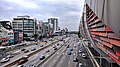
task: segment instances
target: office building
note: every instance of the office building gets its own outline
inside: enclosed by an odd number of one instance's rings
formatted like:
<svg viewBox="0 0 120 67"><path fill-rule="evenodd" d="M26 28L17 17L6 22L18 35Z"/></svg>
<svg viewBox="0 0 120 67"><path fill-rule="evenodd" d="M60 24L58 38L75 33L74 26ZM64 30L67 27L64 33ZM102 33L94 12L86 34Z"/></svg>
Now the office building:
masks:
<svg viewBox="0 0 120 67"><path fill-rule="evenodd" d="M36 32L36 20L35 19L31 19L28 17L16 17L18 18L13 18L12 25L13 23L13 29L16 30L22 30L24 35L23 34L24 37L27 36L29 37L34 35Z"/></svg>

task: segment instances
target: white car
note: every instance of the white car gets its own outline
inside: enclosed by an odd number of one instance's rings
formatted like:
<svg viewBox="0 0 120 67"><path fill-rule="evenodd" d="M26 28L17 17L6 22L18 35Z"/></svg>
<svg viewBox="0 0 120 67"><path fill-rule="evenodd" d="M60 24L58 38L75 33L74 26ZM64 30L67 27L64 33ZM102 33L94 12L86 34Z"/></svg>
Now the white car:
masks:
<svg viewBox="0 0 120 67"><path fill-rule="evenodd" d="M11 59L8 57L4 58L2 58L0 62L3 63L9 61Z"/></svg>
<svg viewBox="0 0 120 67"><path fill-rule="evenodd" d="M85 53L82 53L82 57L84 58L88 58L87 57Z"/></svg>
<svg viewBox="0 0 120 67"><path fill-rule="evenodd" d="M8 58L11 58L15 56L12 54L7 55Z"/></svg>
<svg viewBox="0 0 120 67"><path fill-rule="evenodd" d="M79 54L80 53L83 51L79 50Z"/></svg>
<svg viewBox="0 0 120 67"><path fill-rule="evenodd" d="M79 67L83 67L83 64L81 63L79 63Z"/></svg>
<svg viewBox="0 0 120 67"><path fill-rule="evenodd" d="M16 67L26 67L23 65L19 65Z"/></svg>

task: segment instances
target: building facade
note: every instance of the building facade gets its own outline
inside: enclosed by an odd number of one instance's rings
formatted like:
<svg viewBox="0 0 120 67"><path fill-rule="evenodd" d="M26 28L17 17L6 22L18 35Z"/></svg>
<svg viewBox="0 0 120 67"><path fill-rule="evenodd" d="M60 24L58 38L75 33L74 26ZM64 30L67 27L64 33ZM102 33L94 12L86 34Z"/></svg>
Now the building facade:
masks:
<svg viewBox="0 0 120 67"><path fill-rule="evenodd" d="M14 44L21 43L23 40L23 34L22 30L14 30Z"/></svg>
<svg viewBox="0 0 120 67"><path fill-rule="evenodd" d="M120 1L116 0L115 1L111 0L107 1L109 0L95 0L97 1L89 0L85 0L85 3L82 15L80 22L79 29L81 38L82 37L83 39L83 37L88 39L91 43L90 45L89 43L90 49L91 49L93 54L99 57L96 57L96 59L100 65L100 66L105 67L119 67L120 63L120 38L118 33L119 31L119 27L120 27L118 22L120 21L120 17L119 19L120 14L116 14L120 12L120 9L118 9ZM115 8L112 7L117 7ZM117 5L114 5L115 4Z"/></svg>
<svg viewBox="0 0 120 67"><path fill-rule="evenodd" d="M23 17L16 17L18 18L13 18L12 25L13 23L13 29L18 30L22 30L24 32L22 33L28 36L28 37L33 36L36 32L36 24L37 24L35 19L31 19Z"/></svg>
<svg viewBox="0 0 120 67"><path fill-rule="evenodd" d="M49 18L48 21L51 26L52 24L51 28L54 30L52 30L52 34L56 32L54 31L58 31L59 26L58 28L58 19L56 18Z"/></svg>
<svg viewBox="0 0 120 67"><path fill-rule="evenodd" d="M14 35L12 25L11 27L11 22L9 21L0 21L0 42L2 46L9 45L15 44L14 43Z"/></svg>

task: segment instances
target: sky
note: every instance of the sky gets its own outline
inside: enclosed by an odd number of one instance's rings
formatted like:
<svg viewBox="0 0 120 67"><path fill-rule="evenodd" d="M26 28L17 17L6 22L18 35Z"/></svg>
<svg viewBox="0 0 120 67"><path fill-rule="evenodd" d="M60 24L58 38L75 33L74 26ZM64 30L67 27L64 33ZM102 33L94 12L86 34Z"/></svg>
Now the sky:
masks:
<svg viewBox="0 0 120 67"><path fill-rule="evenodd" d="M8 20L12 21L13 18L19 16L28 15L32 18L36 18L37 20L48 21L48 18L54 17L52 18L58 18L58 22L61 29L67 27L70 31L74 31L78 30L78 28L81 16L83 10L84 0L0 0L0 20Z"/></svg>

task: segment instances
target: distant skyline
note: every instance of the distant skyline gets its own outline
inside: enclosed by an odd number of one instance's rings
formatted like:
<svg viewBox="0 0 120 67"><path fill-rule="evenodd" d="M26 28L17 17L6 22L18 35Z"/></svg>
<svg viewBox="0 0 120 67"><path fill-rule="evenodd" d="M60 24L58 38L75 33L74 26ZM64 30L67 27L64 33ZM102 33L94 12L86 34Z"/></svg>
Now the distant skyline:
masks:
<svg viewBox="0 0 120 67"><path fill-rule="evenodd" d="M52 17L54 18L58 18L58 22L61 29L67 27L71 32L71 30L73 31L78 30L78 28L80 20L81 15L83 10L84 0L18 0L20 1L16 0L0 0L0 20L8 20L12 21L13 18L19 16L24 15L28 15L32 18L37 18L35 19L45 21L49 20L47 19Z"/></svg>

